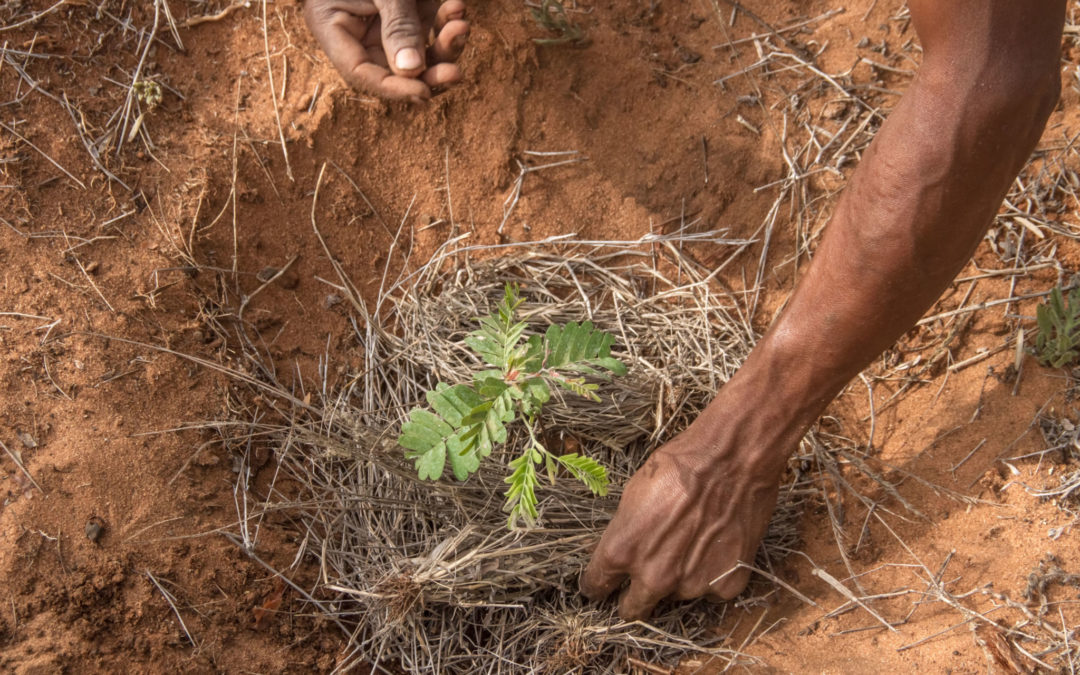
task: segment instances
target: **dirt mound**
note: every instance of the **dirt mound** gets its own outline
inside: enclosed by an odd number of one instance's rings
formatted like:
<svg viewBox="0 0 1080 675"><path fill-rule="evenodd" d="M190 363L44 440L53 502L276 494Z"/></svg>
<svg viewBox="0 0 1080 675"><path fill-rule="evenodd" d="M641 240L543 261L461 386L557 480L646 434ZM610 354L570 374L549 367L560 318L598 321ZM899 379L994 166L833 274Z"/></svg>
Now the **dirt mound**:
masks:
<svg viewBox="0 0 1080 675"><path fill-rule="evenodd" d="M206 420L259 421L267 402L247 399L236 378L275 382L302 401L318 386L338 387L364 364L352 310L312 229L312 193L321 170L325 177L315 218L361 298L376 298L384 269L404 270L453 236L486 246L574 233L583 239L636 239L649 233L722 229L750 243L737 252L694 243L684 252L719 271L715 281L733 293L759 288L748 300L754 329L765 327L811 254L836 192L921 58L902 4L867 2L845 7L787 2L755 7L676 0L631 5L580 3L569 12L590 38L587 47L539 47L530 40L544 35L521 2L478 3L463 63L467 83L420 109L388 105L346 91L309 36L295 4L156 3L90 5L31 1L0 8L0 442L0 570L7 592L0 615L0 667L27 673L73 666L96 670L329 670L352 659L339 627L302 601L319 581L320 569L295 554L304 532L278 513L246 521L238 484L266 503L277 463ZM783 670L982 670L989 659L1043 669L1064 656L1045 626L1076 626L1064 580L1078 557L1071 510L1027 494L1022 485L1055 485L1069 458L1047 453L1035 417L1075 418L1068 380L1015 353L1039 298L1006 300L1044 291L1080 265L1076 234L1076 31L1069 28L1062 103L982 248L927 322L906 337L831 407L818 432L855 438L885 486L844 470L801 525L806 548L777 574L819 604L816 608L775 592L729 606L720 631L726 643ZM861 597L895 632L813 572L816 565ZM247 522L260 563L223 536ZM139 99L134 82L157 82L162 102ZM246 348L264 355L265 369L252 371L239 357ZM842 479L852 481L869 502L843 497ZM930 518L903 517L902 498ZM960 503L941 487L984 501ZM86 535L91 521L105 528L94 540Z"/></svg>

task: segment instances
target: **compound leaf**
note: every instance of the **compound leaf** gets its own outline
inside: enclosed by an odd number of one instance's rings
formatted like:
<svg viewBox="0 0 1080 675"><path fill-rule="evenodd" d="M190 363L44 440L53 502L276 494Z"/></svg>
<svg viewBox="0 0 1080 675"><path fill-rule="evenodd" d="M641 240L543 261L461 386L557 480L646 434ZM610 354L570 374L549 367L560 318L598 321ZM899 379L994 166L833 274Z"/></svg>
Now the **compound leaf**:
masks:
<svg viewBox="0 0 1080 675"><path fill-rule="evenodd" d="M563 326L550 325L543 339L543 354L542 367L552 370L567 370L597 375L594 366L621 376L626 373L626 366L618 359L609 354L616 338L610 334L595 328L591 322L587 321L582 323L570 322Z"/></svg>
<svg viewBox="0 0 1080 675"><path fill-rule="evenodd" d="M598 384L586 382L584 378L568 378L559 376L553 380L564 388L581 397L590 399L597 402L601 400L596 392L599 386Z"/></svg>
<svg viewBox="0 0 1080 675"><path fill-rule="evenodd" d="M508 283L504 289L504 298L498 305L496 315L479 318L480 328L465 338L465 343L477 353L488 364L507 372L516 360L520 360L523 350L519 350L517 346L527 326L526 322L515 321L515 312L523 301L514 285Z"/></svg>
<svg viewBox="0 0 1080 675"><path fill-rule="evenodd" d="M513 473L503 481L509 485L505 494L507 500L503 510L509 513L507 524L509 529L515 529L518 519L523 519L528 526L532 526L538 517L537 502L535 491L538 481L536 473L536 465L540 460L540 453L531 447L526 452L509 463Z"/></svg>
<svg viewBox="0 0 1080 675"><path fill-rule="evenodd" d="M594 459L574 453L559 455L558 460L573 476L586 485L596 496L607 496L609 482L606 469Z"/></svg>

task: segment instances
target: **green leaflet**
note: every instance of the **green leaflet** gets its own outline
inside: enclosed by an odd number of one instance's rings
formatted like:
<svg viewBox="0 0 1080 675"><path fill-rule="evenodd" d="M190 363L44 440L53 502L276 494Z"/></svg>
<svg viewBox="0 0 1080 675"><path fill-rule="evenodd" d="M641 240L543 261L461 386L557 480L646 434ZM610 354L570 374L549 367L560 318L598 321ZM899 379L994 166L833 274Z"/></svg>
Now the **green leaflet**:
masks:
<svg viewBox="0 0 1080 675"><path fill-rule="evenodd" d="M458 385L450 386L443 383L438 383L435 390L427 393L427 399L432 408L451 425L456 427L460 426L463 418L482 403L482 399L472 388L465 385Z"/></svg>
<svg viewBox="0 0 1080 675"><path fill-rule="evenodd" d="M417 408L410 411L410 421L404 424L398 442L407 449L406 458L415 460L415 464L420 480L436 480L441 477L445 463L448 439L455 435L455 430L438 416L428 411Z"/></svg>
<svg viewBox="0 0 1080 675"><path fill-rule="evenodd" d="M509 392L505 390L494 398L485 400L462 420L461 440L465 443L465 450L475 450L482 458L490 455L495 444L505 442L507 435L505 424L512 422L516 415Z"/></svg>
<svg viewBox="0 0 1080 675"><path fill-rule="evenodd" d="M398 440L422 480L438 480L445 471L447 460L456 479L463 481L478 470L480 461L508 439L508 426L522 415L530 440L524 453L509 462L505 505L510 529L522 520L531 527L539 517L537 496L538 468L542 466L553 484L561 466L596 495L607 495L608 481L606 470L596 460L576 453L555 456L537 440L538 420L544 405L551 399L553 384L581 396L599 401L598 384L587 378L626 374L626 365L610 354L615 337L598 329L589 321L549 327L544 334L525 335L529 327L515 315L523 300L515 286L507 284L495 314L478 319L479 327L465 338L465 342L490 369L476 372L470 384L439 384L425 395L431 409L413 408Z"/></svg>
<svg viewBox="0 0 1080 675"><path fill-rule="evenodd" d="M470 475L479 469L480 459L476 452L470 450L460 436L455 436L447 441L447 452L453 474L458 481L465 481Z"/></svg>
<svg viewBox="0 0 1080 675"><path fill-rule="evenodd" d="M526 395L533 399L537 405L542 405L551 399L551 391L549 386L545 380L538 377L526 379L521 385Z"/></svg>

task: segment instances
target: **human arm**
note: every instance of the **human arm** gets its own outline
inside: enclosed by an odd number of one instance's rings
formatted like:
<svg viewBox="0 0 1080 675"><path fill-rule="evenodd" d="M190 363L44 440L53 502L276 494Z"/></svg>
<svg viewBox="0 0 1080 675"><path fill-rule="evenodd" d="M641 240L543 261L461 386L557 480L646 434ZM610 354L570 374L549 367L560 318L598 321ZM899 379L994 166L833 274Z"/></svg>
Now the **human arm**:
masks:
<svg viewBox="0 0 1080 675"><path fill-rule="evenodd" d="M448 0L441 4L436 0L306 0L303 14L309 28L337 70L351 87L386 99L419 101L431 98L432 88L453 84L460 80L461 72L454 62L463 48L470 27L465 19L466 9L463 0ZM434 40L430 46L426 45L428 33L434 27Z"/></svg>
<svg viewBox="0 0 1080 675"><path fill-rule="evenodd" d="M582 591L593 600L605 597L629 579L619 610L626 619L645 618L663 597L731 599L745 586L750 571L734 568L739 561L751 563L775 504L779 479L791 450L845 384L917 321L964 265L987 228L1009 185L1033 149L1058 96L1060 43L1064 14L1064 0L1021 2L1014 0L911 0L908 5L925 54L919 73L866 152L839 203L812 262L786 308L735 375L688 430L657 450L628 483L618 509L582 579Z"/></svg>

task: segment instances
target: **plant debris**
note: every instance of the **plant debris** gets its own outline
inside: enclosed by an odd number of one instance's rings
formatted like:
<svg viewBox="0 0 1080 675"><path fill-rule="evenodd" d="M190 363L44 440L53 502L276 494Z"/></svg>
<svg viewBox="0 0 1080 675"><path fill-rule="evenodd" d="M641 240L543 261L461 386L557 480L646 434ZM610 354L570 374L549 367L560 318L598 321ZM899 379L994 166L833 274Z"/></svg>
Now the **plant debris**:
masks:
<svg viewBox="0 0 1080 675"><path fill-rule="evenodd" d="M421 269L390 287L379 299L380 313L364 316L356 331L365 353L362 370L337 391L326 388L323 402L298 407L285 424L260 430L272 436L280 465L302 489L289 499L281 493L270 507L302 523L301 554L316 556L323 572L316 605L349 625L355 658L379 664L396 663L409 672L473 672L478 659L492 659L492 673L529 669L541 672L620 672L632 657L643 662L672 664L691 653L710 655L730 664L751 663L714 633L725 608L705 602L663 605L652 622L621 622L611 604L589 604L577 592L577 578L616 507L622 486L650 452L687 425L735 371L756 341L741 296L716 290L704 269L681 251L695 236L657 238L655 255L634 241L594 248L536 244L526 254L476 262L446 249ZM571 438L576 448L610 468L611 492L598 498L581 485L561 482L548 488L537 504L538 526L508 533L501 498L505 473L498 462L484 462L466 483L422 481L394 440L407 411L440 381L467 381L477 364L464 343L477 317L492 313L507 283L519 286L525 300L518 312L531 331L583 319L616 337L630 375L599 383L598 399L569 395L556 388L545 408L545 438ZM815 489L810 474L819 461L835 462L829 448L845 441L839 437L817 438L811 433L793 458L771 527L755 564L765 574L798 543L796 522ZM526 432L511 427L509 442L493 451L493 459L509 461L506 450Z"/></svg>

